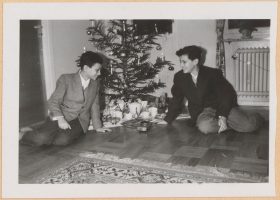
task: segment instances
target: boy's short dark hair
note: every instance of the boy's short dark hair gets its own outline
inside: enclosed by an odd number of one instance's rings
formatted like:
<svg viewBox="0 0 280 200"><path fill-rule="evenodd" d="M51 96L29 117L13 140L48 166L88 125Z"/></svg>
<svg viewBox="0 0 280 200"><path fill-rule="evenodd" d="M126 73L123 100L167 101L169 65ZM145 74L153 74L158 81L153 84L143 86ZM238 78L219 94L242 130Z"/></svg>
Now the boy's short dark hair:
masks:
<svg viewBox="0 0 280 200"><path fill-rule="evenodd" d="M193 61L193 60L198 59L199 63L201 61L202 55L202 48L194 45L190 46L187 46L183 48L178 50L177 52L176 50L176 55L180 57L180 56L184 55L188 55L189 59Z"/></svg>
<svg viewBox="0 0 280 200"><path fill-rule="evenodd" d="M80 67L82 70L85 64L86 65L91 68L94 64L98 63L102 65L103 64L103 60L101 56L98 54L91 51L86 51L88 52L83 53L80 58L79 60L78 67Z"/></svg>

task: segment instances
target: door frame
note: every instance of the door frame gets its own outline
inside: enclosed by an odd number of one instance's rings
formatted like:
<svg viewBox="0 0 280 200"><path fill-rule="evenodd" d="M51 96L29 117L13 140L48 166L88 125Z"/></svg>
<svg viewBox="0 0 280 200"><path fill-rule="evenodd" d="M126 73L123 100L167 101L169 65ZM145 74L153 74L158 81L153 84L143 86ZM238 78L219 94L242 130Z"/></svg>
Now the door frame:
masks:
<svg viewBox="0 0 280 200"><path fill-rule="evenodd" d="M50 21L48 20L43 20L41 21L42 27L42 36L43 62L44 78L45 84L46 98L49 99L55 88L55 79L54 62L53 58L54 58L52 41L52 25Z"/></svg>

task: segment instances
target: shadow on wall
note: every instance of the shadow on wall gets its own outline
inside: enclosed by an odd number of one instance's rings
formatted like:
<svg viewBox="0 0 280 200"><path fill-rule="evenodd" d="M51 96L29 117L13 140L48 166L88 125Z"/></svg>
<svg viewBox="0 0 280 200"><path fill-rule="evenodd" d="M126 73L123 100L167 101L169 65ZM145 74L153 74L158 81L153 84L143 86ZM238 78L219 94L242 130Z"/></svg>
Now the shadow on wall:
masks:
<svg viewBox="0 0 280 200"><path fill-rule="evenodd" d="M101 69L100 86L100 91L99 100L100 106L100 110L104 110L106 106L105 97L105 87L104 85L105 77L109 76L110 72L108 71L108 67L106 66L109 66L110 61L104 54L98 53L103 59L103 67Z"/></svg>
<svg viewBox="0 0 280 200"><path fill-rule="evenodd" d="M204 64L206 60L207 50L204 48L200 46L198 47L200 47L202 51L200 63L201 65L205 65Z"/></svg>

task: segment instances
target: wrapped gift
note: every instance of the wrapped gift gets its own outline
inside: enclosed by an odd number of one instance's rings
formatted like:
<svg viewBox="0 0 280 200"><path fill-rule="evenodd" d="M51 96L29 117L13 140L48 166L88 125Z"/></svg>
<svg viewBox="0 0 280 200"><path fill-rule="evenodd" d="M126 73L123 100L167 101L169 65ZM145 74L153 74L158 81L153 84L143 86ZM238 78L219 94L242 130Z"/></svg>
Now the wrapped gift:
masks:
<svg viewBox="0 0 280 200"><path fill-rule="evenodd" d="M150 114L151 118L155 118L158 113L158 108L156 107L151 107L149 108L148 109L148 110Z"/></svg>
<svg viewBox="0 0 280 200"><path fill-rule="evenodd" d="M124 118L123 119L124 121L131 120L133 117L131 113L124 113Z"/></svg>
<svg viewBox="0 0 280 200"><path fill-rule="evenodd" d="M140 103L143 111L144 110L145 110L148 104L148 101L141 101L141 103Z"/></svg>
<svg viewBox="0 0 280 200"><path fill-rule="evenodd" d="M150 112L146 111L142 111L144 112L141 112L140 117L143 119L149 119L150 117Z"/></svg>
<svg viewBox="0 0 280 200"><path fill-rule="evenodd" d="M141 111L142 106L141 105L141 104L137 102L133 102L128 104L129 110L129 111L132 115L133 117L137 118L139 115Z"/></svg>
<svg viewBox="0 0 280 200"><path fill-rule="evenodd" d="M151 122L147 121L142 121L138 127L137 125L137 130L140 132L144 132L145 133L151 128L152 124Z"/></svg>

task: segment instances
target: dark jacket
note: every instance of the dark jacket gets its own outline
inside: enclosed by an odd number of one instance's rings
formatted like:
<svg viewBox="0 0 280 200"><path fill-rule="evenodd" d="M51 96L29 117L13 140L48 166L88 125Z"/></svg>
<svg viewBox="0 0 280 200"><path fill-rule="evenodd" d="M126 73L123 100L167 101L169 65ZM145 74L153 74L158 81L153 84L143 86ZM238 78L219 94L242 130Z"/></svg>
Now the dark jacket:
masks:
<svg viewBox="0 0 280 200"><path fill-rule="evenodd" d="M237 106L237 96L235 91L231 84L225 79L223 75L221 70L207 67L205 66L200 66L197 81L197 86L195 86L190 73L183 73L182 70L176 73L174 77L174 84L171 90L173 98L170 104L169 104L167 116L165 117L165 121L171 123L178 115L181 111L182 102L185 96L188 101L188 106L189 112L193 121L196 121L198 115L202 112L204 108L208 107L212 107L217 111L216 116L223 116L227 117L232 107Z"/></svg>
<svg viewBox="0 0 280 200"><path fill-rule="evenodd" d="M80 76L78 71L78 73L68 74L61 75L57 81L56 88L52 95L48 101L48 107L50 111L50 116L52 117L63 116L68 122L74 119L78 118L82 127L84 132L87 132L90 122L90 118L92 119L93 125L95 129L99 128L102 126L100 118L99 99L99 80L91 80L87 88L83 91L81 80Z"/></svg>

